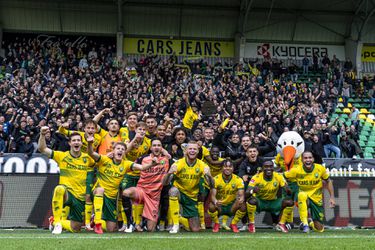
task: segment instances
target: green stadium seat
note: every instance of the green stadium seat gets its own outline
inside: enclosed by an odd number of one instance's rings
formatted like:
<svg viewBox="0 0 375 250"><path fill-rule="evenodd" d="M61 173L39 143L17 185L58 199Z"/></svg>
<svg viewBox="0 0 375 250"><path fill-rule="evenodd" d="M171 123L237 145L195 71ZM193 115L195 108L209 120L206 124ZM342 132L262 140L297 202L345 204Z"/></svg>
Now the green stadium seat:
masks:
<svg viewBox="0 0 375 250"><path fill-rule="evenodd" d="M367 139L368 137L364 135L359 135L360 140L364 142L367 142Z"/></svg>
<svg viewBox="0 0 375 250"><path fill-rule="evenodd" d="M374 149L375 145L375 141L373 141L369 140L367 143L368 148L369 147L373 147Z"/></svg>
<svg viewBox="0 0 375 250"><path fill-rule="evenodd" d="M373 154L371 153L365 152L364 154L364 158L369 159L373 159Z"/></svg>
<svg viewBox="0 0 375 250"><path fill-rule="evenodd" d="M374 153L375 152L373 147L365 147L365 152L370 153Z"/></svg>

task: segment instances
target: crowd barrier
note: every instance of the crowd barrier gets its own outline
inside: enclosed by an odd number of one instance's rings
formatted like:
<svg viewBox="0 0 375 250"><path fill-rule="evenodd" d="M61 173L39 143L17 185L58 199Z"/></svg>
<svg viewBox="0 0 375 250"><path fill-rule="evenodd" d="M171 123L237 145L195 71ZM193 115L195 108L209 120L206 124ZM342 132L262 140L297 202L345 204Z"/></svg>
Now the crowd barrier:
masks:
<svg viewBox="0 0 375 250"><path fill-rule="evenodd" d="M29 158L21 154L5 154L0 159L0 228L27 227L48 227L48 218L51 214L51 204L53 188L58 184L58 174L59 170L57 164L52 160L46 158L40 154L36 154ZM375 227L375 184L374 180L375 174L375 159L325 159L325 164L332 177L334 184L336 203L336 207L333 209L329 208L328 194L326 189L324 193L324 205L326 220L326 225L341 227L351 226L370 227ZM268 214L262 213L256 216L256 224L259 226L266 226L271 224L271 218ZM295 218L297 224L298 222L298 212L295 208Z"/></svg>

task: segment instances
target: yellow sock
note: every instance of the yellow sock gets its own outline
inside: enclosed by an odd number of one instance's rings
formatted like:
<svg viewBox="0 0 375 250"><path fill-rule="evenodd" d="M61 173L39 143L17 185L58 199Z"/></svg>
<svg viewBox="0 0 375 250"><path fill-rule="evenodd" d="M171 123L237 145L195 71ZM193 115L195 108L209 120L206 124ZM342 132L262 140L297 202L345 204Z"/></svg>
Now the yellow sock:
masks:
<svg viewBox="0 0 375 250"><path fill-rule="evenodd" d="M169 226L172 225L173 225L172 216L171 217L171 212L170 208L168 208L167 215L167 221Z"/></svg>
<svg viewBox="0 0 375 250"><path fill-rule="evenodd" d="M102 210L104 201L103 200L103 196L101 195L96 194L94 197L94 203L93 201L94 207L95 216L94 220L95 224L97 224L101 223L102 217Z"/></svg>
<svg viewBox="0 0 375 250"><path fill-rule="evenodd" d="M61 220L63 211L63 207L65 191L65 187L61 185L58 185L54 190L53 198L52 199L52 209L55 223L59 223Z"/></svg>
<svg viewBox="0 0 375 250"><path fill-rule="evenodd" d="M123 207L121 199L118 202L118 209L119 213L118 220L123 222L124 225L127 225L127 219L124 208Z"/></svg>
<svg viewBox="0 0 375 250"><path fill-rule="evenodd" d="M92 216L93 203L91 202L86 202L85 207L85 223L86 225L90 224L91 214Z"/></svg>
<svg viewBox="0 0 375 250"><path fill-rule="evenodd" d="M190 228L188 219L183 217L179 217L179 223L182 224L185 230L190 231Z"/></svg>
<svg viewBox="0 0 375 250"><path fill-rule="evenodd" d="M141 224L143 211L144 205L142 204L134 204L134 221L136 225L140 225Z"/></svg>
<svg viewBox="0 0 375 250"><path fill-rule="evenodd" d="M62 214L62 220L67 220L70 212L70 208L69 206L65 206L63 209Z"/></svg>
<svg viewBox="0 0 375 250"><path fill-rule="evenodd" d="M179 206L179 202L177 197L169 197L169 206L171 218L173 225L179 225L179 211L180 207Z"/></svg>
<svg viewBox="0 0 375 250"><path fill-rule="evenodd" d="M223 225L227 225L227 223L229 216L225 215L223 215L222 218L222 223Z"/></svg>
<svg viewBox="0 0 375 250"><path fill-rule="evenodd" d="M198 202L198 211L200 223L202 225L206 224L205 223L204 208L204 202Z"/></svg>
<svg viewBox="0 0 375 250"><path fill-rule="evenodd" d="M298 205L301 222L305 225L308 225L308 216L307 199L308 197L306 193L304 192L299 192L298 197Z"/></svg>
<svg viewBox="0 0 375 250"><path fill-rule="evenodd" d="M247 207L247 211L249 220L249 223L254 223L255 219L256 205L252 205L248 203L246 203Z"/></svg>
<svg viewBox="0 0 375 250"><path fill-rule="evenodd" d="M324 227L320 230L318 230L315 226L314 222L312 220L309 224L309 225L313 230L313 231L322 233L323 231L324 233Z"/></svg>
<svg viewBox="0 0 375 250"><path fill-rule="evenodd" d="M279 222L282 224L285 224L286 223L288 218L290 218L290 216L292 212L294 207L285 207L282 212L282 214Z"/></svg>
<svg viewBox="0 0 375 250"><path fill-rule="evenodd" d="M294 207L293 205L290 215L286 218L286 222L291 223L293 223L294 213Z"/></svg>
<svg viewBox="0 0 375 250"><path fill-rule="evenodd" d="M77 232L73 230L71 226L71 221L69 220L61 220L60 222L62 226L62 228L70 232L74 233Z"/></svg>
<svg viewBox="0 0 375 250"><path fill-rule="evenodd" d="M159 226L165 226L165 221L164 220L160 220L159 222Z"/></svg>
<svg viewBox="0 0 375 250"><path fill-rule="evenodd" d="M233 219L231 223L232 224L238 225L236 224L246 215L246 211L237 210Z"/></svg>
<svg viewBox="0 0 375 250"><path fill-rule="evenodd" d="M208 214L210 215L211 219L214 223L219 223L218 212L219 211L212 212L208 210Z"/></svg>

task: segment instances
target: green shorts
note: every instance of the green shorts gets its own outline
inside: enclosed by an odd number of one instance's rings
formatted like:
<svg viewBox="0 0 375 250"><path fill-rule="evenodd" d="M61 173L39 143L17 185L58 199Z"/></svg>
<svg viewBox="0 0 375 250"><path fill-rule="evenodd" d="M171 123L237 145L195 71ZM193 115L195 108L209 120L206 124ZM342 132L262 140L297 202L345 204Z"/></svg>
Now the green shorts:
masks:
<svg viewBox="0 0 375 250"><path fill-rule="evenodd" d="M297 200L298 202L298 194L299 188L297 182L292 182L288 183L288 185L289 189L290 187L291 193L292 194L286 194L285 188L284 190L283 188L283 193L282 197L285 199L291 199L296 202Z"/></svg>
<svg viewBox="0 0 375 250"><path fill-rule="evenodd" d="M310 213L313 220L314 221L320 221L318 222L323 223L324 219L324 210L323 206L320 206L316 204L310 199L308 199L308 208L310 208Z"/></svg>
<svg viewBox="0 0 375 250"><path fill-rule="evenodd" d="M102 218L103 220L108 221L117 222L117 199L112 199L104 195L103 200Z"/></svg>
<svg viewBox="0 0 375 250"><path fill-rule="evenodd" d="M180 193L180 204L182 207L182 217L188 218L199 217L197 205L198 207L198 203L199 202L195 201L185 194L181 192Z"/></svg>
<svg viewBox="0 0 375 250"><path fill-rule="evenodd" d="M256 212L259 213L263 211L271 212L272 214L279 215L282 209L282 198L278 198L274 200L265 200L257 198L257 208Z"/></svg>
<svg viewBox="0 0 375 250"><path fill-rule="evenodd" d="M131 187L136 187L140 177L138 176L134 176L126 174L123 179L120 185L122 191L123 190L124 190Z"/></svg>
<svg viewBox="0 0 375 250"><path fill-rule="evenodd" d="M234 202L226 205L222 205L221 208L220 216L221 215L225 215L230 216L234 215L232 213L232 209Z"/></svg>
<svg viewBox="0 0 375 250"><path fill-rule="evenodd" d="M83 221L85 209L85 201L82 201L76 198L73 194L68 191L67 190L68 196L68 200L64 203L64 207L67 206L71 207L70 208L70 210L68 218L70 220L82 223Z"/></svg>

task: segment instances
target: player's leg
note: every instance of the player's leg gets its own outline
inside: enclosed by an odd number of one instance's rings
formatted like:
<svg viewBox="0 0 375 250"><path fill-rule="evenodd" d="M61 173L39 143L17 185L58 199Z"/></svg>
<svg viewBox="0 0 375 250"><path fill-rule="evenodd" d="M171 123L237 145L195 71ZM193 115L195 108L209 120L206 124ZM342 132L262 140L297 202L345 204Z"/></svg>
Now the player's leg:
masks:
<svg viewBox="0 0 375 250"><path fill-rule="evenodd" d="M249 224L248 229L250 233L255 233L255 214L257 210L258 201L257 198L253 197L251 197L247 202L246 207L247 205L247 215L248 213Z"/></svg>
<svg viewBox="0 0 375 250"><path fill-rule="evenodd" d="M212 230L214 233L219 232L220 224L219 226L219 221L220 207L215 206L212 202L210 202L208 212L210 216L213 223L214 223L213 228L213 230Z"/></svg>
<svg viewBox="0 0 375 250"><path fill-rule="evenodd" d="M324 210L323 206L320 206L314 203L313 201L309 200L309 206L311 214L312 220L313 221L309 222L309 226L316 232L324 232L324 223L323 225L324 217Z"/></svg>
<svg viewBox="0 0 375 250"><path fill-rule="evenodd" d="M307 201L308 203L308 198L307 193L300 191L298 194L298 207L301 221L303 225L303 231L304 233L308 233L309 232L308 219L308 206Z"/></svg>
<svg viewBox="0 0 375 250"><path fill-rule="evenodd" d="M164 231L167 223L167 219L169 203L169 197L168 193L170 188L169 184L168 186L164 186L161 192L160 205L159 225L159 229L160 231Z"/></svg>
<svg viewBox="0 0 375 250"><path fill-rule="evenodd" d="M102 234L103 232L102 228L104 225L104 221L103 223L102 218L104 199L104 188L100 187L96 187L93 192L94 196L94 202L93 200L94 208L94 212L95 216L94 219L95 227L94 229L95 233Z"/></svg>
<svg viewBox="0 0 375 250"><path fill-rule="evenodd" d="M194 217L188 218L188 222L189 222L190 229L192 232L196 232L200 231L200 223L198 215L197 217Z"/></svg>
<svg viewBox="0 0 375 250"><path fill-rule="evenodd" d="M147 229L150 233L151 232L155 231L158 220L159 209L160 195L155 197L150 197L142 188L138 188L140 192L138 193L143 193L142 198L144 206L143 213L143 217L147 219Z"/></svg>
<svg viewBox="0 0 375 250"><path fill-rule="evenodd" d="M53 218L52 220L50 219L53 225L53 229L52 233L55 234L61 234L63 228L61 223L63 214L64 204L68 199L68 193L66 190L65 186L61 185L59 185L55 187L52 200L52 206Z"/></svg>
<svg viewBox="0 0 375 250"><path fill-rule="evenodd" d="M172 221L173 225L172 229L171 229L170 233L177 233L179 229L179 215L180 211L179 200L180 194L179 190L175 187L171 187L169 191L169 208Z"/></svg>
<svg viewBox="0 0 375 250"><path fill-rule="evenodd" d="M122 202L126 216L128 224L128 226L125 232L129 233L133 232L133 226L132 207L132 200L136 198L136 188L134 187L128 187L130 188L126 188L122 193Z"/></svg>
<svg viewBox="0 0 375 250"><path fill-rule="evenodd" d="M205 181L202 177L199 184L198 204L198 209L200 224L200 226L202 230L206 229L205 222L205 215L204 206L206 198L207 197L209 193L209 189L207 185L206 186Z"/></svg>
<svg viewBox="0 0 375 250"><path fill-rule="evenodd" d="M84 216L85 202L77 199L69 192L67 192L68 199L67 200L64 205L69 206L70 208L69 217L68 215L69 220L65 219L61 220L60 224L62 228L70 232L79 232L84 221L83 214Z"/></svg>
<svg viewBox="0 0 375 250"><path fill-rule="evenodd" d="M93 209L93 203L91 199L91 195L90 194L86 194L85 199L85 226L86 230L92 231L93 229L90 224L91 217Z"/></svg>
<svg viewBox="0 0 375 250"><path fill-rule="evenodd" d="M117 223L118 219L117 212L117 197L115 198L111 198L107 197L104 193L103 198L102 216L100 222L102 226L103 230L107 231L108 232L113 232L117 231Z"/></svg>
<svg viewBox="0 0 375 250"><path fill-rule="evenodd" d="M193 199L187 195L182 192L180 192L180 203L182 207L182 214L179 221L184 227L189 229L191 231L196 232L200 230L200 226L198 208L197 210L198 201Z"/></svg>
<svg viewBox="0 0 375 250"><path fill-rule="evenodd" d="M276 228L282 232L287 233L288 231L288 229L285 224L286 224L288 217L289 219L293 211L294 206L294 202L290 199L284 199L283 201L282 199L281 210L281 217L279 222L276 227Z"/></svg>
<svg viewBox="0 0 375 250"><path fill-rule="evenodd" d="M246 206L244 202L240 203L236 198L236 200L232 206L231 209L231 214L234 214L234 218L232 220L230 227L232 230L232 231L236 233L240 231L238 230L237 226L238 222L246 215Z"/></svg>

